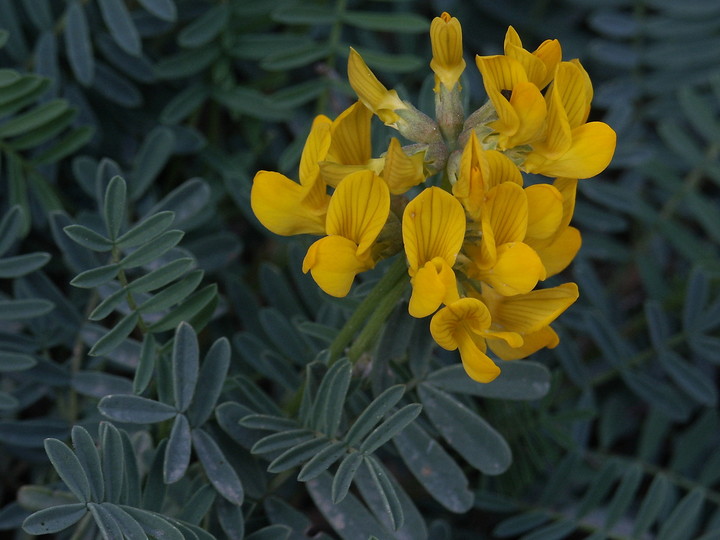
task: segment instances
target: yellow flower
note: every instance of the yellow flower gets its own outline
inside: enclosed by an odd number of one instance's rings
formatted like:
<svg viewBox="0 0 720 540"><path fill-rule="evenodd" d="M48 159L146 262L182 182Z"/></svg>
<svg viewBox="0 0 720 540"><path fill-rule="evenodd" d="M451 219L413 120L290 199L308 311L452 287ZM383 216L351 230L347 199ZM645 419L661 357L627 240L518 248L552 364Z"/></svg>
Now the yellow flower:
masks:
<svg viewBox="0 0 720 540"><path fill-rule="evenodd" d="M325 217L330 198L326 192L326 184L320 177L319 162L324 159L330 145L330 132L331 120L321 114L314 121L302 153L299 169L299 184L279 173L268 171L259 171L254 178L251 193L251 206L256 216L265 227L276 234L285 236L299 234L325 234Z"/></svg>
<svg viewBox="0 0 720 540"><path fill-rule="evenodd" d="M494 56L476 56L476 64L482 75L485 88L499 119L488 125L498 133L497 147L501 149L507 149L534 142L542 137L547 111L547 106L540 90L537 85L530 81L523 65L520 61L510 56L498 55Z"/></svg>
<svg viewBox="0 0 720 540"><path fill-rule="evenodd" d="M491 315L484 303L475 298L462 298L440 309L431 319L430 330L435 341L446 350L452 350L459 349L463 365L468 375L476 381L486 383L495 379L500 374L500 368L485 354L486 348L485 339L491 338L505 340L513 347L518 347L522 345L522 338L516 333L503 331L499 332L491 330Z"/></svg>
<svg viewBox="0 0 720 540"><path fill-rule="evenodd" d="M366 169L372 170L378 175L382 167L382 161L372 159L371 138L371 124L372 112L360 102L356 102L345 110L332 122L330 130L330 145L323 161L319 164L321 177L329 185L335 187L344 177L353 172Z"/></svg>
<svg viewBox="0 0 720 540"><path fill-rule="evenodd" d="M553 348L559 343L558 336L549 325L578 298L578 289L576 283L567 283L556 287L532 291L528 293L509 297L500 295L488 287L483 287L481 298L489 310L492 322L490 330L497 332L510 332L518 334L524 339L519 347L495 335L487 337L487 344L496 355L504 360L512 360L526 357L544 347Z"/></svg>
<svg viewBox="0 0 720 540"><path fill-rule="evenodd" d="M522 43L518 34L512 26L509 26L505 36L504 47L504 54L509 57L513 58L522 64L529 82L533 83L541 90L545 88L553 78L557 64L561 61L562 56L562 52L560 44L557 39L551 40L545 40L535 51L531 53L523 48Z"/></svg>
<svg viewBox="0 0 720 540"><path fill-rule="evenodd" d="M452 90L465 68L466 64L463 58L462 41L462 31L460 23L457 18L450 16L447 12L443 12L440 17L434 18L431 24L430 33L433 57L430 66L435 74L435 93L439 90L440 84L444 85L448 90Z"/></svg>
<svg viewBox="0 0 720 540"><path fill-rule="evenodd" d="M569 178L557 178L553 185L545 184L537 184L526 189L530 211L528 229L524 242L531 246L539 256L545 268L548 277L555 275L567 267L580 249L581 245L581 239L580 232L575 228L569 226L574 210L576 192L578 180Z"/></svg>
<svg viewBox="0 0 720 540"><path fill-rule="evenodd" d="M319 164L321 177L329 185L335 187L344 177L353 172L368 169L385 178L392 194L402 194L415 185L425 180L424 169L424 153L420 152L407 156L396 138L392 138L386 154L379 158L372 158L371 139L371 124L372 112L360 102L356 102L338 116L332 123L330 131L330 145L324 160Z"/></svg>
<svg viewBox="0 0 720 540"><path fill-rule="evenodd" d="M452 195L437 187L432 187L425 190L409 203L404 210L402 222L402 232L413 290L409 305L409 312L412 316L420 318L432 314L443 303L448 303L458 299L458 294L455 275L452 269L463 242L466 226L465 214L461 205Z"/></svg>
<svg viewBox="0 0 720 540"><path fill-rule="evenodd" d="M333 296L340 297L347 295L356 274L374 267L375 263L372 253L372 248L388 217L390 206L390 195L386 182L369 170L353 172L343 180L332 195L327 212L326 231L328 235L311 245L303 262L303 273L310 271L313 278L323 291Z"/></svg>
<svg viewBox="0 0 720 540"><path fill-rule="evenodd" d="M377 78L367 66L358 52L351 48L348 61L348 78L351 86L362 103L375 114L387 125L396 129L408 139L415 142L430 145L436 145L442 141L442 137L437 122L418 110L411 104L400 99L395 89L388 90Z"/></svg>
<svg viewBox="0 0 720 540"><path fill-rule="evenodd" d="M351 47L348 62L348 77L350 85L357 94L361 102L381 119L387 125L395 125L400 118L396 112L398 110L407 109L407 105L401 100L394 89L388 90L377 78L368 67L360 55Z"/></svg>
<svg viewBox="0 0 720 540"><path fill-rule="evenodd" d="M513 182L504 182L490 189L485 196L481 214L481 229L482 235L479 244L468 243L464 249L474 264L468 271L470 277L486 282L503 295L514 295L528 292L533 289L539 280L545 279L546 273L541 260L535 251L523 241L527 233L528 219L528 206L527 195L521 186Z"/></svg>
<svg viewBox="0 0 720 540"><path fill-rule="evenodd" d="M579 178L587 178L597 175L607 167L613 156L616 144L616 134L607 124L600 122L585 123L589 113L593 92L589 77L578 61L560 63L557 67L554 80L546 95L547 107L547 130L543 140L533 144L533 149L526 158L522 168L528 172L552 176Z"/></svg>

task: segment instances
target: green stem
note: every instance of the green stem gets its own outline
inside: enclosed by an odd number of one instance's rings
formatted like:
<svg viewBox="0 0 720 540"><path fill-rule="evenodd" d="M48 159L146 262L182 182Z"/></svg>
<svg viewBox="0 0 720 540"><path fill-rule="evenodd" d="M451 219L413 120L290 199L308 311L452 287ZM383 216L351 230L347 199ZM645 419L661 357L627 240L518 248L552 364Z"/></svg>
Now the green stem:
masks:
<svg viewBox="0 0 720 540"><path fill-rule="evenodd" d="M329 366L333 364L342 354L347 346L359 330L363 328L355 343L350 349L349 354L350 360L355 361L370 345L404 291L407 284L407 269L404 257L398 256L396 260L357 308L330 346Z"/></svg>
<svg viewBox="0 0 720 540"><path fill-rule="evenodd" d="M130 309L136 312L138 311L138 307L131 292L128 290L126 297L127 302ZM127 289L129 283L126 275L123 269L120 269L118 273L118 280L123 288ZM118 263L121 258L121 253L117 247L113 247L112 254L112 259L113 263ZM147 334L147 325L142 318L142 316L139 316L138 321L138 326L143 334Z"/></svg>

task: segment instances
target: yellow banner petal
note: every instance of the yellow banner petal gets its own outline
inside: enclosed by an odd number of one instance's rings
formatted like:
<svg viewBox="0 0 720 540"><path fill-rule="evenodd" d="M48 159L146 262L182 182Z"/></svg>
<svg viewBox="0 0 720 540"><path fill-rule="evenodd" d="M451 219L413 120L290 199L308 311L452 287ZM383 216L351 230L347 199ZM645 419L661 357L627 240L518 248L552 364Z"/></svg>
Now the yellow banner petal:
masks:
<svg viewBox="0 0 720 540"><path fill-rule="evenodd" d="M506 56L513 58L522 64L527 76L527 79L532 83L542 89L540 85L545 78L547 69L545 64L542 60L532 53L524 49L519 36L512 26L510 26L505 37L504 48L504 52Z"/></svg>
<svg viewBox="0 0 720 540"><path fill-rule="evenodd" d="M351 47L348 62L348 78L351 86L365 106L378 116L386 125L391 125L396 123L400 117L393 111L407 108L394 90L388 90L377 78L368 67L360 55Z"/></svg>
<svg viewBox="0 0 720 540"><path fill-rule="evenodd" d="M451 268L463 243L466 227L465 213L462 206L453 195L437 187L431 187L424 190L407 205L403 213L402 232L411 277L422 266L436 257L443 258Z"/></svg>
<svg viewBox="0 0 720 540"><path fill-rule="evenodd" d="M320 288L329 295L337 297L343 297L347 295L357 274L373 267L374 263L369 256L359 257L357 253L357 245L351 240L342 236L332 235L318 240L310 246L303 262L303 273L310 271L313 278Z"/></svg>
<svg viewBox="0 0 720 540"><path fill-rule="evenodd" d="M268 229L276 234L285 236L299 234L325 234L325 213L330 197L326 195L324 206L309 205L303 202L308 193L308 188L297 183L277 172L265 171L260 171L255 175L251 192L251 207L259 221Z"/></svg>
<svg viewBox="0 0 720 540"><path fill-rule="evenodd" d="M319 115L314 120L303 150L300 161L299 170L299 177L300 183L304 185L315 181L319 171L319 162L324 160L330 146L330 129L332 122L327 116Z"/></svg>
<svg viewBox="0 0 720 540"><path fill-rule="evenodd" d="M578 64L571 62L561 62L557 68L553 87L553 91L558 95L566 114L570 128L572 129L584 123L589 113L591 95L588 95L587 86L589 79L586 72Z"/></svg>
<svg viewBox="0 0 720 540"><path fill-rule="evenodd" d="M494 55L492 56L476 56L476 64L482 75L484 85L487 90L495 90L500 92L504 90L512 91L517 84L521 82L527 82L528 79L522 64L515 59L502 55Z"/></svg>
<svg viewBox="0 0 720 540"><path fill-rule="evenodd" d="M347 165L364 165L372 158L371 141L371 124L372 112L360 102L358 101L345 110L332 122L330 144L325 160Z"/></svg>
<svg viewBox="0 0 720 540"><path fill-rule="evenodd" d="M338 235L346 238L357 244L357 252L360 256L372 246L388 218L390 207L390 195L386 182L371 171L363 170L351 174L344 178L337 187L330 200L326 223L327 235Z"/></svg>
<svg viewBox="0 0 720 540"><path fill-rule="evenodd" d="M545 77L540 81L534 81L541 90L545 88L552 80L555 74L556 67L560 62L562 58L562 51L560 43L556 38L551 40L545 40L533 53L533 55L540 59L545 65Z"/></svg>
<svg viewBox="0 0 720 540"><path fill-rule="evenodd" d="M485 178L485 190L487 191L496 186L503 183L508 182L514 183L523 186L523 181L522 174L517 166L513 161L504 154L495 150L489 150L485 152L485 157L487 161L489 173Z"/></svg>
<svg viewBox="0 0 720 540"><path fill-rule="evenodd" d="M496 245L514 242L522 242L526 235L528 223L528 200L525 190L520 186L512 182L505 182L487 191L484 213L487 217L489 225L493 232L494 241Z"/></svg>

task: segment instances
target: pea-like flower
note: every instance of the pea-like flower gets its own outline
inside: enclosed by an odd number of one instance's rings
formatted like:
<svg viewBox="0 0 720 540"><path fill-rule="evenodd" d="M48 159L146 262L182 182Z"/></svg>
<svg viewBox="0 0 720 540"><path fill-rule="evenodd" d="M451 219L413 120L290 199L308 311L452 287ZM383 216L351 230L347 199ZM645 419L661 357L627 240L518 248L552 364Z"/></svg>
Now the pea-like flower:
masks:
<svg viewBox="0 0 720 540"><path fill-rule="evenodd" d="M522 337L518 333L491 330L492 321L490 312L485 304L476 298L462 298L444 307L433 316L430 325L430 330L434 339L439 345L447 350L459 349L463 366L468 375L476 381L485 383L490 382L499 375L501 370L486 353L487 348L486 339L491 338L506 341L510 347L521 347L523 342Z"/></svg>
<svg viewBox="0 0 720 540"><path fill-rule="evenodd" d="M452 269L463 242L466 226L465 215L461 204L449 193L437 187L430 187L421 193L407 205L403 214L402 227L403 240L411 278L412 290L409 306L409 313L415 317L425 317L435 312L442 303L448 303L458 299L458 293L455 275Z"/></svg>
<svg viewBox="0 0 720 540"><path fill-rule="evenodd" d="M279 173L270 171L260 171L255 175L251 192L251 206L256 216L265 227L276 234L285 236L300 234L325 234L325 218L330 198L327 194L326 185L320 176L320 162L324 160L330 145L330 127L332 122L323 114L315 119L302 153L299 169L299 184Z"/></svg>
<svg viewBox="0 0 720 540"><path fill-rule="evenodd" d="M547 109L546 132L543 140L534 144L523 165L526 171L545 175L578 178L589 178L602 172L609 164L616 146L616 133L604 122L586 122L590 109L593 92L589 76L578 61L561 62L556 69L555 77L546 95Z"/></svg>
<svg viewBox="0 0 720 540"><path fill-rule="evenodd" d="M376 262L371 249L387 220L390 208L390 195L386 182L371 171L363 170L352 173L342 180L333 194L328 207L325 231L327 235L310 246L303 262L303 273L310 271L313 278L323 291L333 296L340 297L347 295L357 274L374 267Z"/></svg>

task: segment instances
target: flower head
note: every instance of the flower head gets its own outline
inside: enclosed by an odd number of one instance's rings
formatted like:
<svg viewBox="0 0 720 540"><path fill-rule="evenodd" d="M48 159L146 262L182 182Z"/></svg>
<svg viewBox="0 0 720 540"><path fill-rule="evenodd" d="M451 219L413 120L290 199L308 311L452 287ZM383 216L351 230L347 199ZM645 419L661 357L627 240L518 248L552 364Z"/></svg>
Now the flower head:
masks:
<svg viewBox="0 0 720 540"><path fill-rule="evenodd" d="M430 35L433 54L430 64L435 76L435 121L381 83L353 48L348 57L348 78L359 99L333 121L322 115L316 118L302 154L298 184L278 173L260 171L255 178L251 199L254 212L265 226L280 234L312 233L321 236L307 251L302 267L326 293L338 297L347 295L358 273L374 268L380 260L405 251L381 280L408 276L412 289L407 310L412 317L432 316L430 332L441 348L459 351L467 374L478 382L491 382L501 371L488 352L501 360L519 359L560 342L551 325L579 296L575 283L540 289L537 284L567 268L581 246L580 232L571 225L578 179L596 175L608 165L615 148L615 132L603 122L588 122L593 91L589 76L578 61L563 62L559 41L546 39L535 51L525 50L517 32L510 26L505 36L503 55L476 57L489 101L466 117L460 78L464 69L461 26L457 19L445 13L431 21ZM406 145L393 136L381 156L372 155L371 126L373 114L414 144ZM372 302L384 294L388 303L401 296L402 289L378 287ZM553 182L523 182L523 171L556 177ZM361 310L353 318L366 316Z"/></svg>

